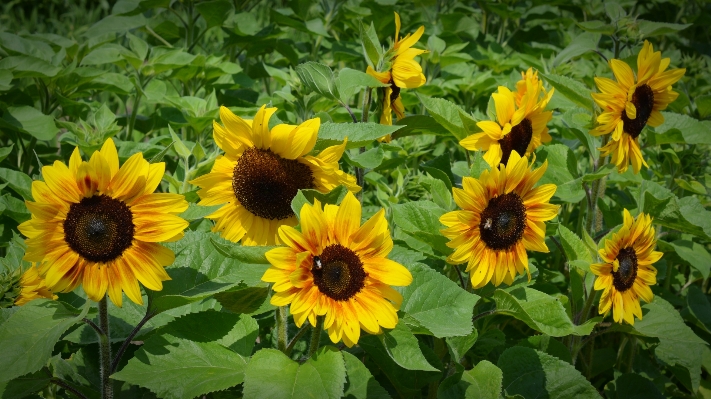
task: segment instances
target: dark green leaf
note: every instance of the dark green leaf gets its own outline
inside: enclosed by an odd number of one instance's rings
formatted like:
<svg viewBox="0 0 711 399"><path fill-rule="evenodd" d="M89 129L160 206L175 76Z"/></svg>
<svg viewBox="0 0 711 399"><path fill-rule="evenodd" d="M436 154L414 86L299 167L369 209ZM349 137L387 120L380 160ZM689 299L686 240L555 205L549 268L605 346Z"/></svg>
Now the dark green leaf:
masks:
<svg viewBox="0 0 711 399"><path fill-rule="evenodd" d="M21 106L19 107L8 107L4 112L2 119L3 125L29 134L40 140L50 140L55 137L59 130L55 124L52 116L45 115L35 108L28 106Z"/></svg>
<svg viewBox="0 0 711 399"><path fill-rule="evenodd" d="M347 385L344 393L344 397L350 399L391 399L390 395L381 386L359 359L348 352L342 351L347 375Z"/></svg>
<svg viewBox="0 0 711 399"><path fill-rule="evenodd" d="M0 181L7 182L9 187L16 192L21 195L24 199L29 200L33 199L31 190L32 180L29 176L21 172L10 169L0 168Z"/></svg>

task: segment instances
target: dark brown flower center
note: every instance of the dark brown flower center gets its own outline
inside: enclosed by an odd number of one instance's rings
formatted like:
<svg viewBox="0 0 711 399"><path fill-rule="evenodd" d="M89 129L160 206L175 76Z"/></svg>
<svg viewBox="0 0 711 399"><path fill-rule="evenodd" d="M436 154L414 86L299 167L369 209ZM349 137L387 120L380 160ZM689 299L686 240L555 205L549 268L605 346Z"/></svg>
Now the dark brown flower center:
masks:
<svg viewBox="0 0 711 399"><path fill-rule="evenodd" d="M613 279L613 284L618 291L624 292L632 287L636 278L638 266L636 253L634 249L629 247L620 250L616 259L619 263L619 267L617 271L612 271Z"/></svg>
<svg viewBox="0 0 711 399"><path fill-rule="evenodd" d="M630 119L627 115L624 109L621 116L623 123L623 130L633 138L637 138L641 133L653 111L654 101L654 93L650 86L646 85L638 86L633 94L631 102L635 105L636 111L636 119Z"/></svg>
<svg viewBox="0 0 711 399"><path fill-rule="evenodd" d="M395 102L399 96L400 92L401 89L397 86L392 78L391 78L389 82L392 91L390 95L390 100L391 104Z"/></svg>
<svg viewBox="0 0 711 399"><path fill-rule="evenodd" d="M505 250L510 248L520 240L522 239L526 225L526 209L520 197L515 193L509 193L490 199L488 206L481 214L481 221L479 226L481 238L488 248L495 250Z"/></svg>
<svg viewBox="0 0 711 399"><path fill-rule="evenodd" d="M127 249L131 246L134 235L133 215L130 209L124 202L105 195L98 195L83 199L78 203L71 204L67 217L63 224L65 240L69 247L84 258L92 262L103 263L116 259Z"/></svg>
<svg viewBox="0 0 711 399"><path fill-rule="evenodd" d="M515 150L520 156L524 156L532 138L533 132L532 125L529 119L525 118L520 123L513 127L510 132L499 141L502 151L502 156L501 163L506 165L513 150Z"/></svg>
<svg viewBox="0 0 711 399"><path fill-rule="evenodd" d="M268 150L252 148L246 149L239 159L233 173L232 186L237 200L252 214L269 220L280 220L288 218L294 215L291 206L291 202L296 195L299 189L310 189L314 188L313 174L310 168L296 160L285 159Z"/></svg>
<svg viewBox="0 0 711 399"><path fill-rule="evenodd" d="M353 251L338 244L328 246L324 249L320 256L315 259L312 271L314 283L322 293L335 300L342 301L348 300L357 294L364 286L364 282L367 275L360 259Z"/></svg>

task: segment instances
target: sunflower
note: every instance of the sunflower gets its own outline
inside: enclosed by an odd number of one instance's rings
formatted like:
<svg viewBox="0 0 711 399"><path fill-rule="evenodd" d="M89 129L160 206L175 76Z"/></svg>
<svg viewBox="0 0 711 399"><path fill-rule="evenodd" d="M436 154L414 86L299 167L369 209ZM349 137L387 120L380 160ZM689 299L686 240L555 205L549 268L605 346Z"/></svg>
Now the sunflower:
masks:
<svg viewBox="0 0 711 399"><path fill-rule="evenodd" d="M469 273L474 288L481 288L491 280L496 287L502 283L511 284L516 276L527 272L530 280L527 251L549 252L544 240L546 228L544 222L556 217L559 206L547 203L557 189L555 184L546 184L533 188L547 168L547 161L537 169L532 169L526 158L513 151L506 165L500 164L498 168L483 171L478 179L467 177L463 178L463 189L453 188L454 200L462 210L447 213L440 217L440 222L448 227L440 232L450 240L446 245L456 250L446 260L453 265L468 262L466 269Z"/></svg>
<svg viewBox="0 0 711 399"><path fill-rule="evenodd" d="M352 194L348 193L340 206L326 204L324 208L316 199L314 205L306 204L300 211L301 233L288 225L279 228L280 239L286 246L267 251L266 256L271 265L262 278L266 282L274 283L271 303L276 306L285 306L291 304L290 310L297 326L301 326L307 318L315 327L317 316L325 316L324 325L332 342L336 343L342 340L349 348L358 342L361 328L369 334L380 334L383 328L393 329L398 321L397 311L402 301L402 296L389 286L408 286L412 281L412 274L403 266L386 258L393 245L383 208L361 226L361 205Z"/></svg>
<svg viewBox="0 0 711 399"><path fill-rule="evenodd" d="M36 267L33 266L26 270L22 275L20 281L20 294L15 302L15 305L21 306L32 300L44 298L55 300L58 298L53 292L48 289L46 283L39 274Z"/></svg>
<svg viewBox="0 0 711 399"><path fill-rule="evenodd" d="M386 59L391 56L389 63L390 67L383 72L377 72L369 65L366 72L390 87L381 88L380 93L382 100L382 110L380 120L380 124L392 125L392 112L394 111L398 119L404 118L404 108L400 96L401 88L417 88L425 84L426 80L421 67L414 59L427 51L412 48L419 40L424 32L424 26L420 26L416 32L403 38L399 38L401 24L399 14L395 12L395 22L396 28L393 46L386 55ZM385 141L390 141L390 136L386 136Z"/></svg>
<svg viewBox="0 0 711 399"><path fill-rule="evenodd" d="M620 230L612 235L611 239L605 240L604 248L599 250L599 254L604 263L592 264L590 268L597 277L594 286L594 290L603 290L599 305L599 314L607 314L612 307L614 321L620 323L624 321L633 325L635 316L641 320L643 315L640 306L639 297L649 304L653 299L653 294L649 286L656 284L656 278L657 270L652 265L662 257L662 253L654 250L656 245L655 230L652 226L652 218L648 215L642 213L635 220L625 208L623 224Z"/></svg>
<svg viewBox="0 0 711 399"><path fill-rule="evenodd" d="M94 152L89 161L82 161L78 148L73 151L68 166L59 161L42 168L43 181L33 181L32 194L35 201L25 201L32 215L31 219L21 224L18 229L27 237L27 249L24 259L33 262L39 262L38 271L43 278L48 289L54 292L68 292L81 285L89 298L99 302L107 292L114 305L122 306L122 290L134 303L143 304L139 282L149 289L157 291L162 289L162 281L171 280L163 268L174 262L174 253L158 243L180 240L188 223L177 215L186 210L188 205L182 195L163 193L153 193L161 181L165 170L165 163L148 164L141 153L134 154L119 168L118 154L113 139L108 139L99 151Z"/></svg>
<svg viewBox="0 0 711 399"><path fill-rule="evenodd" d="M544 111L555 90L545 93L542 83L536 79L524 79L525 91L520 87L517 93L523 93L519 102L516 99L516 95L504 86L499 86L497 93L492 94L496 109L497 121L486 121L478 122L477 126L484 132L474 134L460 141L460 145L470 151L485 150L484 158L491 167L496 167L500 163L507 164L514 151L521 155L528 155L543 142L548 142L552 139L548 133L547 122L552 119L552 111Z"/></svg>
<svg viewBox="0 0 711 399"><path fill-rule="evenodd" d="M537 87L539 84L539 80L537 71L534 71L531 66L527 71L521 71L522 79L517 82L516 85L515 102L517 107L521 107L521 102L529 86L527 82L531 82L534 87Z"/></svg>
<svg viewBox="0 0 711 399"><path fill-rule="evenodd" d="M631 161L635 175L639 172L642 165L648 166L642 156L638 138L646 125L656 127L664 123L664 117L660 112L678 97L678 93L672 90L672 85L684 75L685 69L667 69L670 63L670 58L661 59L661 51L654 52L651 44L646 40L638 56L637 65L638 70L635 84L635 75L628 64L618 59L611 59L609 64L617 81L601 77L595 77L595 81L600 93L593 93L592 97L603 111L597 118L598 125L589 134L596 136L612 133L612 140L602 148L602 156L612 155L612 162L617 165L619 172L626 171Z"/></svg>
<svg viewBox="0 0 711 399"><path fill-rule="evenodd" d="M213 230L220 233L222 237L234 242L242 241L242 245L273 245L278 242L276 235L278 228L283 225L295 226L297 220L291 208L291 202L300 189L315 189L325 193L340 185L345 185L352 193L360 190L354 177L340 170L338 162L346 147L346 143L326 148L315 157L306 155L314 148L320 125L320 119L316 118L306 121L299 126L280 124L269 130L268 121L276 109L262 106L256 115L254 121L241 119L225 107L220 107L220 116L224 127L214 121L214 141L226 154L217 158L211 172L190 182L199 186L200 206L224 205L207 217L216 221Z"/></svg>

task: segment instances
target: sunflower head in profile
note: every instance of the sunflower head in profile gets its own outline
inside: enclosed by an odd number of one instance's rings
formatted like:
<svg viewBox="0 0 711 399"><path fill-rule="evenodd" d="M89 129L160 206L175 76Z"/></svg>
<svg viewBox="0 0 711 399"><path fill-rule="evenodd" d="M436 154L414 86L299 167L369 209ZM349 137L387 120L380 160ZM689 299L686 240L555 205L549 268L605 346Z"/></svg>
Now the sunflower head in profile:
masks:
<svg viewBox="0 0 711 399"><path fill-rule="evenodd" d="M77 147L73 152L68 166L59 161L42 168L43 181L32 181L32 201L25 202L32 215L30 219L19 226L19 231L27 237L27 248L24 259L31 262L39 262L38 271L45 281L46 287L53 292L68 292L81 285L89 298L97 302L107 294L115 305L122 306L122 291L135 303L143 304L139 282L149 289L157 291L162 289L162 281L171 280L164 268L174 262L174 253L158 243L179 240L189 223L178 216L189 207L182 194L154 193L165 172L165 163L150 164L141 153L134 154L120 168L117 151L112 139L108 139L99 151L94 152L88 162L82 160Z"/></svg>
<svg viewBox="0 0 711 399"><path fill-rule="evenodd" d="M491 167L497 167L500 163L507 164L513 152L526 156L531 154L542 142L548 142L552 139L548 132L547 124L552 118L552 111L544 111L554 92L553 88L548 94L544 91L542 83L536 78L524 79L525 90L520 88L516 94L503 86L499 86L497 93L492 94L495 105L497 121L481 121L476 124L483 132L470 135L459 142L465 149L473 151L482 150L486 151L484 158ZM517 94L524 93L517 105Z"/></svg>
<svg viewBox="0 0 711 399"><path fill-rule="evenodd" d="M655 250L656 243L655 230L652 226L652 218L648 215L642 213L635 220L625 208L623 224L620 230L612 235L611 239L605 240L604 247L598 251L603 263L591 264L591 271L597 276L594 286L594 290L603 290L599 305L599 314L606 314L612 309L614 321L620 323L625 322L634 325L634 318L642 319L642 313L639 298L648 303L654 299L650 286L656 284L657 269L653 266L664 254Z"/></svg>
<svg viewBox="0 0 711 399"><path fill-rule="evenodd" d="M200 205L224 205L207 217L216 221L212 231L219 232L223 238L235 242L241 241L243 245L273 245L278 242L276 237L277 229L283 225L295 226L298 222L290 206L299 189L315 189L326 193L342 184L353 192L359 191L355 177L340 170L338 162L346 148L346 142L325 149L316 156L306 155L314 148L320 125L320 118L315 118L298 125L279 124L269 129L268 120L277 109L262 106L253 120L245 120L235 115L225 107L220 107L220 115L223 126L214 122L214 141L225 153L217 158L211 172L190 182L199 186Z"/></svg>
<svg viewBox="0 0 711 399"><path fill-rule="evenodd" d="M625 172L631 162L635 174L639 172L643 165L648 166L641 153L639 142L639 136L646 125L657 127L665 121L661 112L678 97L678 93L672 90L671 86L684 76L685 69L667 69L670 64L670 58L661 59L661 51L654 52L651 44L646 40L637 58L637 76L625 61L611 59L609 63L616 80L600 77L594 79L600 92L592 94L593 98L603 111L597 118L598 125L589 134L596 136L613 133L610 142L602 148L602 156L612 155L612 160L620 172Z"/></svg>
<svg viewBox="0 0 711 399"><path fill-rule="evenodd" d="M383 328L393 329L398 321L397 311L402 301L402 296L390 286L408 286L412 281L412 275L405 267L386 258L393 246L384 210L379 211L361 226L361 205L352 194L348 193L340 205L322 205L316 200L314 205L306 204L300 211L301 233L288 225L279 228L280 240L286 245L269 251L265 254L271 265L262 278L266 282L274 283L271 303L276 306L285 306L291 304L290 311L297 326L301 326L307 318L314 327L317 317L324 317L324 326L334 344L342 340L350 348L358 342L361 328L371 334L381 333Z"/></svg>
<svg viewBox="0 0 711 399"><path fill-rule="evenodd" d="M378 72L369 65L366 72L385 84L389 84L389 87L385 87L380 90L380 95L382 99L382 111L380 119L380 124L392 125L392 112L394 111L398 119L404 118L404 108L400 96L401 88L417 88L425 84L426 80L421 65L413 59L427 51L413 48L424 33L424 26L420 26L414 34L400 38L399 35L401 26L399 14L395 12L395 22L396 28L393 46L385 56L386 66L383 72ZM384 141L390 141L389 135Z"/></svg>
<svg viewBox="0 0 711 399"><path fill-rule="evenodd" d="M549 252L545 242L545 222L555 218L559 207L548 202L557 189L555 184L545 184L533 188L547 168L547 162L537 169L533 169L526 158L513 151L507 164L500 164L498 168L483 171L478 179L467 177L463 178L463 189L453 188L454 199L461 210L447 213L440 217L440 222L448 227L440 232L450 240L446 245L455 250L446 260L454 265L466 263L473 287L479 289L491 281L496 287L502 283L511 284L516 276L526 272L530 278L527 251Z"/></svg>
<svg viewBox="0 0 711 399"><path fill-rule="evenodd" d="M15 302L15 305L21 306L35 299L39 299L44 298L54 300L58 298L53 292L48 289L44 279L40 276L36 267L32 266L23 273L20 279L20 293Z"/></svg>

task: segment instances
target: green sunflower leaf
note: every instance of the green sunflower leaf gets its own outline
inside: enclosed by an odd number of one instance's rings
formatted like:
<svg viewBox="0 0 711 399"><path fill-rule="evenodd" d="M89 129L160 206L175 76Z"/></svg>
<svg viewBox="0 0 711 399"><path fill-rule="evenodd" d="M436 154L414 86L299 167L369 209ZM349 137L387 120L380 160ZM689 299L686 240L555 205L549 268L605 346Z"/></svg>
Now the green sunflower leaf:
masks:
<svg viewBox="0 0 711 399"><path fill-rule="evenodd" d="M54 138L59 131L52 116L46 115L33 107L27 106L20 106L18 107L9 107L4 110L2 118L0 121L0 126L11 129L20 131L31 135L40 140L50 140Z"/></svg>
<svg viewBox="0 0 711 399"><path fill-rule="evenodd" d="M450 101L440 98L435 98L423 96L419 96L420 99L430 115L442 126L450 132L457 140L461 140L467 137L470 133L465 127L461 115L460 117L461 108Z"/></svg>
<svg viewBox="0 0 711 399"><path fill-rule="evenodd" d="M333 71L326 65L311 61L298 65L295 70L302 83L309 89L325 97L333 100L340 101L340 97L333 73Z"/></svg>
<svg viewBox="0 0 711 399"><path fill-rule="evenodd" d="M552 74L544 74L539 72L539 75L555 88L556 94L561 94L576 104L593 113L593 101L590 94L591 90L582 83L578 81L565 76Z"/></svg>
<svg viewBox="0 0 711 399"><path fill-rule="evenodd" d="M582 178L578 177L577 168L577 161L575 156L571 149L564 145L560 144L553 144L551 145L542 146L537 149L537 163L548 160L548 167L538 184L555 183L557 187L554 197L566 202L574 203L578 203L586 196L582 186Z"/></svg>
<svg viewBox="0 0 711 399"><path fill-rule="evenodd" d="M361 123L335 123L327 122L320 126L318 139L316 144L315 149L320 151L328 147L341 144L344 140L348 140L346 148L348 149L361 147L370 144L374 141L397 131L404 127L395 125L390 126L371 122Z"/></svg>
<svg viewBox="0 0 711 399"><path fill-rule="evenodd" d="M0 181L4 181L7 182L9 187L20 195L26 200L33 200L31 189L32 179L22 172L4 168L0 168Z"/></svg>
<svg viewBox="0 0 711 399"><path fill-rule="evenodd" d="M648 128L646 132L646 145L656 145L677 143L696 144L711 144L711 121L700 121L686 115L669 112L661 112L664 118L664 123L654 129L654 133Z"/></svg>
<svg viewBox="0 0 711 399"><path fill-rule="evenodd" d="M32 301L21 307L10 316L8 320L0 325L0 383L12 380L17 377L34 372L42 368L50 357L56 343L67 330L86 316L90 309L88 302L81 311L62 302L38 299Z"/></svg>
<svg viewBox="0 0 711 399"><path fill-rule="evenodd" d="M522 287L507 290L497 289L493 295L493 299L497 306L497 312L512 316L522 321L535 330L554 337L560 337L570 335L584 336L589 334L601 318L597 317L589 320L581 325L576 325L570 320L560 299L528 287Z"/></svg>
<svg viewBox="0 0 711 399"><path fill-rule="evenodd" d="M583 399L602 398L598 392L575 367L557 358L531 348L515 346L504 351L499 358L497 364L503 373L503 389L506 395L521 395L524 399L535 398L566 399L570 398Z"/></svg>
<svg viewBox="0 0 711 399"><path fill-rule="evenodd" d="M498 399L501 397L503 374L501 370L495 365L487 360L482 360L472 369L456 373L445 380L438 389L438 398L445 399L465 398L466 399Z"/></svg>
<svg viewBox="0 0 711 399"><path fill-rule="evenodd" d="M187 231L184 238L176 242L164 244L176 253L176 259L173 265L166 270L173 280L163 282L163 291L148 291L151 300L150 312L158 313L204 299L217 293L229 290L241 283L251 286L261 285L261 277L269 266L264 254L270 247L243 247L228 243L216 234L196 231ZM218 243L219 249L212 243ZM230 248L228 252L222 248Z"/></svg>
<svg viewBox="0 0 711 399"><path fill-rule="evenodd" d="M333 347L327 346L319 349L317 353L302 365L290 359L280 351L273 349L263 349L254 354L246 368L243 393L245 397L279 399L300 399L305 397L319 399L334 399L342 397L346 380L346 369L342 354Z"/></svg>
<svg viewBox="0 0 711 399"><path fill-rule="evenodd" d="M395 362L400 366L409 370L435 371L439 371L438 369L429 364L423 354L417 339L410 330L404 323L399 322L394 329L385 332L385 333L378 335L378 337L388 353Z"/></svg>
<svg viewBox="0 0 711 399"><path fill-rule="evenodd" d="M341 353L344 359L347 376L347 384L343 397L357 399L390 399L391 397L385 389L384 390L368 369L358 358L348 352L342 351Z"/></svg>
<svg viewBox="0 0 711 399"><path fill-rule="evenodd" d="M693 25L691 24L681 24L660 22L650 21L638 19L637 22L638 27L640 36L644 38L653 36L674 34Z"/></svg>

